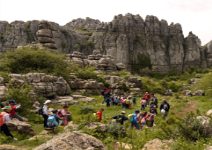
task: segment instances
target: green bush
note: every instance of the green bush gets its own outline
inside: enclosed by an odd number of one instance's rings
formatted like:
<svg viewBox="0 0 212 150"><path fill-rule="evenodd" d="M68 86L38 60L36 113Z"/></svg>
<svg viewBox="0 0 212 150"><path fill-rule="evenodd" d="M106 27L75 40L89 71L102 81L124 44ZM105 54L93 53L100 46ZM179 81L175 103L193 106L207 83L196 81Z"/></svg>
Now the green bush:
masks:
<svg viewBox="0 0 212 150"><path fill-rule="evenodd" d="M62 76L64 79L69 80L70 68L68 63L64 61L65 59L65 55L54 52L52 52L35 48L27 49L18 49L5 52L7 53L1 54L0 66L0 70L4 72L12 73L16 73L23 74L31 72L40 72L57 76Z"/></svg>
<svg viewBox="0 0 212 150"><path fill-rule="evenodd" d="M143 84L144 85L140 88L145 92L148 91L150 93L154 93L163 94L164 92L164 88L157 82L149 79L145 77L141 77Z"/></svg>
<svg viewBox="0 0 212 150"><path fill-rule="evenodd" d="M201 78L197 83L195 86L195 89L203 90L206 91L206 95L209 94L207 93L211 91L208 89L212 89L212 79L211 81L212 77L212 74L207 74Z"/></svg>
<svg viewBox="0 0 212 150"><path fill-rule="evenodd" d="M61 46L63 49L67 47L67 45L62 39Z"/></svg>
<svg viewBox="0 0 212 150"><path fill-rule="evenodd" d="M117 137L121 134L122 135L124 135L122 136L126 135L126 133L125 129L120 123L114 122L110 122L107 127L108 134L109 132L112 136Z"/></svg>
<svg viewBox="0 0 212 150"><path fill-rule="evenodd" d="M129 71L125 70L122 70L118 72L111 73L110 76L120 76L122 79L127 80L128 80L129 77L133 76Z"/></svg>
<svg viewBox="0 0 212 150"><path fill-rule="evenodd" d="M86 106L80 106L79 109L80 107L80 111L77 113L82 114L84 114L93 113L97 111L93 108Z"/></svg>
<svg viewBox="0 0 212 150"><path fill-rule="evenodd" d="M74 47L74 49L78 49L79 45L77 44L75 44Z"/></svg>
<svg viewBox="0 0 212 150"><path fill-rule="evenodd" d="M62 33L66 36L68 35L68 31L64 29L62 29L61 32Z"/></svg>
<svg viewBox="0 0 212 150"><path fill-rule="evenodd" d="M212 97L212 89L208 89L206 92L208 96Z"/></svg>
<svg viewBox="0 0 212 150"><path fill-rule="evenodd" d="M92 36L93 32L93 29L91 32L90 30L87 34L88 36Z"/></svg>
<svg viewBox="0 0 212 150"><path fill-rule="evenodd" d="M94 44L92 40L88 40L87 43L92 49L94 46Z"/></svg>
<svg viewBox="0 0 212 150"><path fill-rule="evenodd" d="M124 92L130 91L130 88L125 84L127 83L122 82Z"/></svg>
<svg viewBox="0 0 212 150"><path fill-rule="evenodd" d="M4 82L6 82L6 83L10 81L11 77L9 77L9 73L7 72L0 71L0 77L3 77L4 78Z"/></svg>
<svg viewBox="0 0 212 150"><path fill-rule="evenodd" d="M180 87L179 85L178 85L174 82L170 82L168 86L170 90L171 89L173 92L177 92Z"/></svg>
<svg viewBox="0 0 212 150"><path fill-rule="evenodd" d="M78 29L81 31L86 31L87 29L83 26L82 26Z"/></svg>

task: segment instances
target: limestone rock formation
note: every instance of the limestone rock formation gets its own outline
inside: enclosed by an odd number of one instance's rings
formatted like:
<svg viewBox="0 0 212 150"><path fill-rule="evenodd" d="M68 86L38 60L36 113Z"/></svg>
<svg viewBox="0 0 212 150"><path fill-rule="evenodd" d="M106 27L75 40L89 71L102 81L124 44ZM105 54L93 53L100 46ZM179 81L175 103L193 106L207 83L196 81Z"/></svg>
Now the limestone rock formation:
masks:
<svg viewBox="0 0 212 150"><path fill-rule="evenodd" d="M107 148L105 146L101 141L90 135L80 133L76 131L72 132L69 132L58 136L35 148L32 150L45 150L50 149L71 150L82 150L80 149L89 150L93 149L100 150L107 150Z"/></svg>
<svg viewBox="0 0 212 150"><path fill-rule="evenodd" d="M178 23L172 23L169 25L166 20L160 20L155 16L148 16L144 19L138 15L134 15L127 13L129 14L114 16L113 20L107 23L92 19L87 17L86 19L75 19L63 26L53 22L43 21L30 21L26 22L20 21L15 21L9 24L8 22L0 21L0 48L2 53L10 49L16 48L25 43L29 43L39 41L49 48L57 48L62 53L70 54L75 51L89 57L87 61L83 61L84 58L80 58L77 56L72 57L72 61L78 61L84 64L89 64L92 66L96 66L96 60L101 61L100 68L110 71L116 68L119 70L124 68L123 63L127 69L136 72L147 72L152 71L162 73L166 73L174 69L176 69L179 73L183 70L185 70L190 67L205 68L212 66L212 42L210 42L204 46L201 46L201 40L191 32L189 34L185 39L184 37L181 25ZM114 63L114 61L108 61L108 57L102 56L104 55L112 56L114 60L115 60L123 64ZM99 51L101 53L93 53L93 50ZM111 63L106 66L107 62Z"/></svg>
<svg viewBox="0 0 212 150"><path fill-rule="evenodd" d="M0 150L18 150L19 148L15 146L11 145L3 144L1 145L0 146Z"/></svg>
<svg viewBox="0 0 212 150"><path fill-rule="evenodd" d="M27 124L24 122L18 120L18 119L15 118L11 120L7 123L9 129L12 131L17 131L21 133L26 133L34 135L36 134L32 127L30 126L32 125Z"/></svg>
<svg viewBox="0 0 212 150"><path fill-rule="evenodd" d="M85 126L87 126L87 129L94 129L98 132L105 132L107 129L108 124L107 126L107 124L103 124L98 122L93 122L91 123Z"/></svg>
<svg viewBox="0 0 212 150"><path fill-rule="evenodd" d="M71 96L58 96L51 100L52 102L52 104L61 105L66 105L64 104L68 105L70 104L74 105L78 105L79 103L80 102L73 100L75 99Z"/></svg>
<svg viewBox="0 0 212 150"><path fill-rule="evenodd" d="M152 140L146 143L143 148L142 150L171 150L171 149L167 144L173 143L174 142L171 138L171 140L162 141L158 139L153 139L155 140Z"/></svg>
<svg viewBox="0 0 212 150"><path fill-rule="evenodd" d="M196 90L194 94L196 96L205 96L205 92L202 90Z"/></svg>

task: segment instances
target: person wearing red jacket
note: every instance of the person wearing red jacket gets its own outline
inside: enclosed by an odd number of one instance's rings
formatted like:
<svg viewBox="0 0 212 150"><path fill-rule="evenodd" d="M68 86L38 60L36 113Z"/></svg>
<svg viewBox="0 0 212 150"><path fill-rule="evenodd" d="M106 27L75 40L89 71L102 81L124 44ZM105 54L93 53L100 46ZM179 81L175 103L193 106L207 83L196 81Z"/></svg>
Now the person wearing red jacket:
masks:
<svg viewBox="0 0 212 150"><path fill-rule="evenodd" d="M99 118L99 122L101 122L102 118L102 113L104 110L104 108L100 108L100 109L96 114Z"/></svg>
<svg viewBox="0 0 212 150"><path fill-rule="evenodd" d="M144 96L147 102L147 106L148 106L151 98L150 93L149 95L147 91L146 94Z"/></svg>
<svg viewBox="0 0 212 150"><path fill-rule="evenodd" d="M25 121L21 118L23 117L21 117L15 113L15 110L20 107L21 107L21 104L18 104L18 106L16 102L14 101L16 100L9 100L9 105L12 109L10 112L10 119L13 120L11 119L16 118L20 121L24 122ZM17 105L17 106L16 107L13 105Z"/></svg>

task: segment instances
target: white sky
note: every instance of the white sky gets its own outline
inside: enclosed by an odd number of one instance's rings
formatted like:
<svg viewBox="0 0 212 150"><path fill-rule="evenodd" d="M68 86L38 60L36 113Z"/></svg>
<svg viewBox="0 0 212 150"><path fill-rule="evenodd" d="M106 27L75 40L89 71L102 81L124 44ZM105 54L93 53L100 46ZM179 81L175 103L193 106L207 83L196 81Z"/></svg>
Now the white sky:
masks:
<svg viewBox="0 0 212 150"><path fill-rule="evenodd" d="M181 24L183 29L184 36L186 37L190 31L191 31L201 39L203 45L209 42L212 38L212 0L103 0L38 0L0 0L0 20L4 20L10 22L17 20L21 20L25 21L32 20L39 20L43 19L55 22L61 25L64 25L74 19L80 18L84 18L89 17L95 19L99 19L100 21L107 22L111 21L115 15L122 14L131 13L135 15L138 14L145 20L146 15L152 15L157 16L159 20L164 19L170 24L172 22Z"/></svg>

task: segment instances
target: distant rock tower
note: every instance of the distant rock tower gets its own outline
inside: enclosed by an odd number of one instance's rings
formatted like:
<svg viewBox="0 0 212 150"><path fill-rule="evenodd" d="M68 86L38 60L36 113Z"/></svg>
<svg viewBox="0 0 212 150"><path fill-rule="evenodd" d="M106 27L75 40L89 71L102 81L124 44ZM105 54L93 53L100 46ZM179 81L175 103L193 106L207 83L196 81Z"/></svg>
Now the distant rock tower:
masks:
<svg viewBox="0 0 212 150"><path fill-rule="evenodd" d="M42 19L39 23L38 28L38 30L36 34L38 38L38 41L44 45L42 46L52 49L57 49L57 45L56 47L55 42L53 38L53 34L52 31L55 31L53 27L50 22L43 20Z"/></svg>

